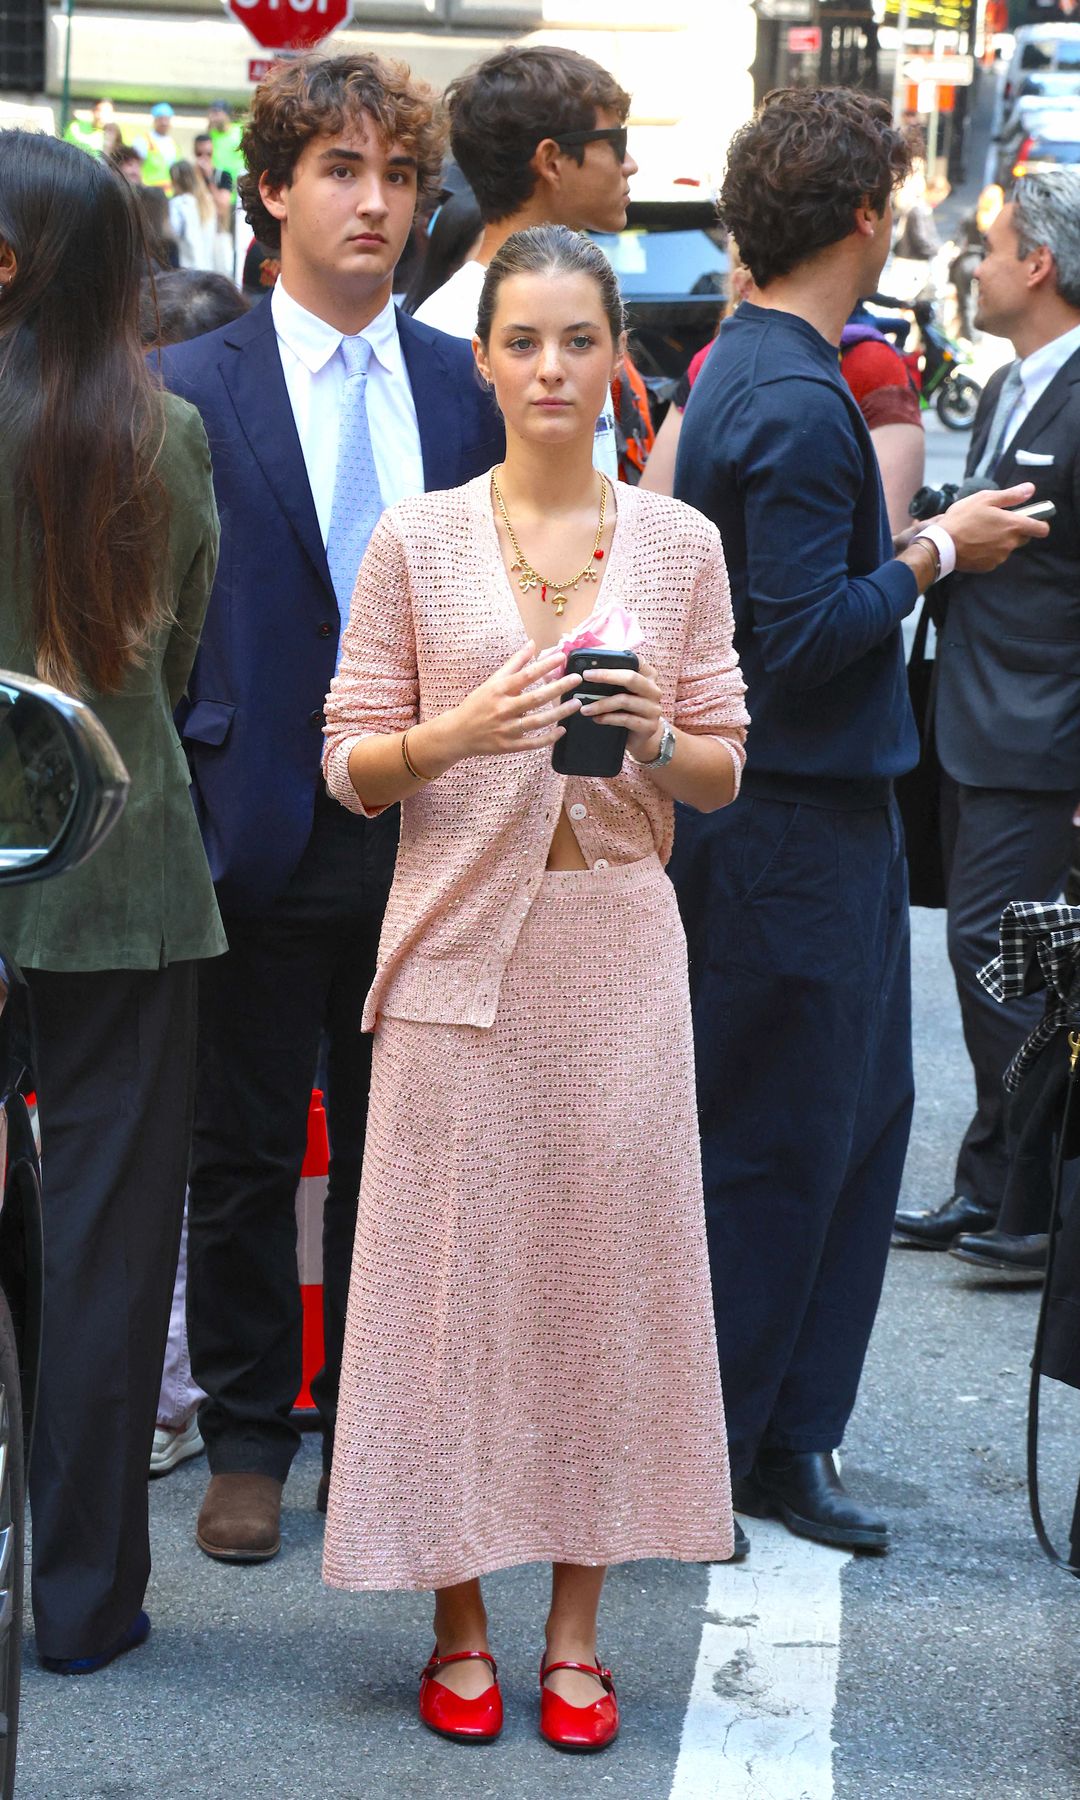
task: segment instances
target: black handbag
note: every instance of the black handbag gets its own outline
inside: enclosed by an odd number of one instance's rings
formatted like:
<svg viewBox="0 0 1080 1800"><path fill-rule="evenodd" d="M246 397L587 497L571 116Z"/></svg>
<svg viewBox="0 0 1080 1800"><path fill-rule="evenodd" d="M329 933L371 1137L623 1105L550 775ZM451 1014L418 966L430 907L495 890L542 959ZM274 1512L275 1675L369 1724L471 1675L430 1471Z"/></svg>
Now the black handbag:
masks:
<svg viewBox="0 0 1080 1800"><path fill-rule="evenodd" d="M931 702L935 664L925 655L931 615L928 599L924 599L908 662L909 696L920 740L920 756L915 768L896 780L895 793L903 824L909 876L909 898L912 905L940 909L946 906L946 886L940 827L941 795L941 769L935 748Z"/></svg>

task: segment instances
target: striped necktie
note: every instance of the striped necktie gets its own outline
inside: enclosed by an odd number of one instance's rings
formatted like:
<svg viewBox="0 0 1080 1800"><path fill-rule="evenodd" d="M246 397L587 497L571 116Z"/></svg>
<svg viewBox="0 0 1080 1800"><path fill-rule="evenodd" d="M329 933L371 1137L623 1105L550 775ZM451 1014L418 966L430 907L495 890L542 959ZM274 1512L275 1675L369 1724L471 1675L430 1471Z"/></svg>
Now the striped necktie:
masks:
<svg viewBox="0 0 1080 1800"><path fill-rule="evenodd" d="M1006 436L1011 418L1023 389L1019 360L1012 363L1004 379L982 454L972 475L992 477L1005 447Z"/></svg>
<svg viewBox="0 0 1080 1800"><path fill-rule="evenodd" d="M329 568L343 627L348 623L351 600L357 573L373 529L384 509L372 447L367 411L366 394L371 347L363 337L343 337L339 348L346 370L339 421L338 449L332 505L326 548Z"/></svg>

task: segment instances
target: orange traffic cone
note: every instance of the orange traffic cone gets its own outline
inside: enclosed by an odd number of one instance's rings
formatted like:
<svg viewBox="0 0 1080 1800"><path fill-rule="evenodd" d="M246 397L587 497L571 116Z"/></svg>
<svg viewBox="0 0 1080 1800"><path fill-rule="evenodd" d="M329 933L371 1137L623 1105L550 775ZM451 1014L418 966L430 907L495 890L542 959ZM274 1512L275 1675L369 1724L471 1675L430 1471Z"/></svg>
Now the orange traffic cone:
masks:
<svg viewBox="0 0 1080 1800"><path fill-rule="evenodd" d="M296 1197L298 1267L303 1316L302 1361L302 1383L294 1410L309 1412L315 1409L309 1385L324 1363L322 1227L324 1204L328 1186L329 1148L323 1091L313 1090L309 1107L306 1151Z"/></svg>

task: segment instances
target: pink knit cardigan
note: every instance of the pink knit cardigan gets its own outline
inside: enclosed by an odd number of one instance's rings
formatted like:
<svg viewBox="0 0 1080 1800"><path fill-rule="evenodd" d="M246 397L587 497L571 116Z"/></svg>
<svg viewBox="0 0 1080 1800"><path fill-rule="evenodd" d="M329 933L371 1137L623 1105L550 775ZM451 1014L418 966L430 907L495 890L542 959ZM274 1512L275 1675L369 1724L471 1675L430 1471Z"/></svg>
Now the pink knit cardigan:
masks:
<svg viewBox="0 0 1080 1800"><path fill-rule="evenodd" d="M560 808L565 807L590 868L671 855L673 803L644 771L627 759L619 776L606 780L561 777L552 770L549 749L465 760L403 801L396 872L382 930L377 974L364 1011L364 1030L373 1029L379 1013L421 1021L490 1026L496 1015L502 976L544 871ZM358 576L338 670L327 698L323 768L329 790L351 811L365 812L348 775L348 755L360 735L398 732L457 705L525 642L524 627L502 560L492 509L488 474L459 488L408 499L387 510L374 533ZM632 609L644 630L643 655L658 671L665 715L684 731L715 735L728 745L739 778L747 723L720 535L700 513L672 499L620 484L617 522L601 588L602 600Z"/></svg>

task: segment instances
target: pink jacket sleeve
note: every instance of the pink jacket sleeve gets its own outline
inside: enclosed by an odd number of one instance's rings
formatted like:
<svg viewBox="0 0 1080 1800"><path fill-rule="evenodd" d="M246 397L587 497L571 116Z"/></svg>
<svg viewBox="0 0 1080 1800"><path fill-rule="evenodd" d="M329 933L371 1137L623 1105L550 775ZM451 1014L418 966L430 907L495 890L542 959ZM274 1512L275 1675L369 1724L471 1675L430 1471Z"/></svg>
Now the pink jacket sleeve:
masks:
<svg viewBox="0 0 1080 1800"><path fill-rule="evenodd" d="M385 514L374 530L358 574L338 667L325 702L323 773L329 792L349 810L371 817L385 808L367 809L354 790L348 771L349 754L358 739L369 734L402 732L417 722L418 674L408 565L403 544L392 518Z"/></svg>
<svg viewBox="0 0 1080 1800"><path fill-rule="evenodd" d="M744 703L745 687L733 642L734 622L727 571L721 541L717 534L695 580L689 624L677 686L673 724L689 733L714 736L724 742L734 762L736 795L745 761L745 743L749 716Z"/></svg>

